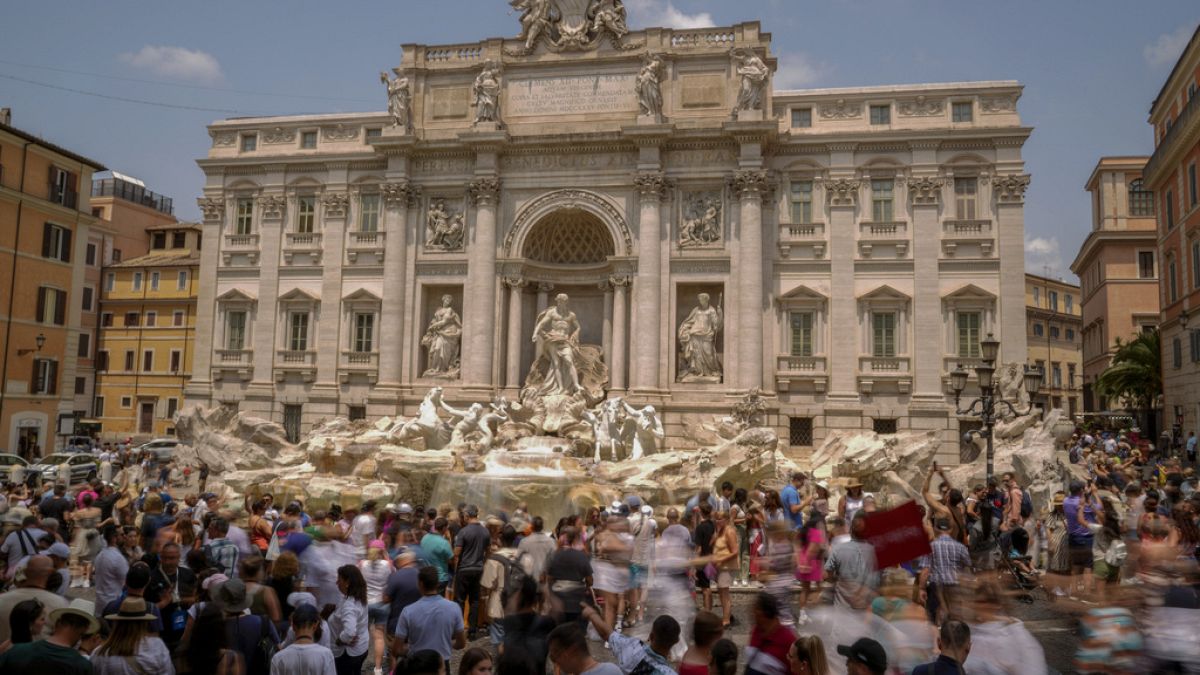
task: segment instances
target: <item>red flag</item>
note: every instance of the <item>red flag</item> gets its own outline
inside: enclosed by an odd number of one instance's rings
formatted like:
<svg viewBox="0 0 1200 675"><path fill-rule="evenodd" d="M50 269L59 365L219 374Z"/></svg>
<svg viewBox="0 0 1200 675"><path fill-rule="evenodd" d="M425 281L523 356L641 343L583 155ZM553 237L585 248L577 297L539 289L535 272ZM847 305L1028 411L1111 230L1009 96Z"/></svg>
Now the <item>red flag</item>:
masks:
<svg viewBox="0 0 1200 675"><path fill-rule="evenodd" d="M867 514L865 526L865 538L875 549L878 569L897 565L931 553L930 543L922 522L922 514L916 502L910 501L890 510Z"/></svg>

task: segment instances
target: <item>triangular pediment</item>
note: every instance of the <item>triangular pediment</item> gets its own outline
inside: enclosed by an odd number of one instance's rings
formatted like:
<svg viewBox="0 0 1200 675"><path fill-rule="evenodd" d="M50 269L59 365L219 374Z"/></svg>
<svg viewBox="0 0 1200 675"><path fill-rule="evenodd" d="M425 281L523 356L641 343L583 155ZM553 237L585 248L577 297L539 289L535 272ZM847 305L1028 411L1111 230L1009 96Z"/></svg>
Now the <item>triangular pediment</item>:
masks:
<svg viewBox="0 0 1200 675"><path fill-rule="evenodd" d="M902 300L906 301L912 299L908 295L900 291L889 285L885 284L857 297L861 300Z"/></svg>
<svg viewBox="0 0 1200 675"><path fill-rule="evenodd" d="M297 288L293 289L279 296L279 301L284 302L308 302L315 303L320 301L319 297L303 289Z"/></svg>
<svg viewBox="0 0 1200 675"><path fill-rule="evenodd" d="M256 301L256 297L241 289L234 288L217 297L216 300L219 302L252 302Z"/></svg>
<svg viewBox="0 0 1200 675"><path fill-rule="evenodd" d="M805 300L814 301L818 300L823 301L828 300L828 296L806 285L799 285L786 293L777 297L780 302L792 300Z"/></svg>
<svg viewBox="0 0 1200 675"><path fill-rule="evenodd" d="M345 296L344 295L343 301L354 302L381 302L382 299L379 296L364 288L360 288Z"/></svg>
<svg viewBox="0 0 1200 675"><path fill-rule="evenodd" d="M994 294L974 284L967 284L942 297L945 300L982 300L993 301L997 298Z"/></svg>

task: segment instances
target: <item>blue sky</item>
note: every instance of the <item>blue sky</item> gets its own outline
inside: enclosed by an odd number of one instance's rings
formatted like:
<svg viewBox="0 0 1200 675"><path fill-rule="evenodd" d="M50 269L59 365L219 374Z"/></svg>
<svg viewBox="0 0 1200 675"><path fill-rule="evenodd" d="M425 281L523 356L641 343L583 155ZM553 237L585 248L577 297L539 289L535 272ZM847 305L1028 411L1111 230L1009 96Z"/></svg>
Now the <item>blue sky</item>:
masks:
<svg viewBox="0 0 1200 675"><path fill-rule="evenodd" d="M377 72L398 63L401 42L454 43L519 32L507 0L226 1L141 2L65 0L9 3L0 26L0 105L13 108L14 124L145 181L149 188L175 198L179 217L194 219L203 176L193 161L208 149L207 122L234 115L383 110L384 102ZM1200 5L1194 0L1161 0L1139 3L1098 0L971 2L931 0L626 0L633 29L657 24L690 27L758 19L774 37L774 52L782 58L777 89L1015 78L1027 86L1019 107L1024 121L1036 129L1024 152L1033 179L1026 206L1028 271L1064 273L1090 226L1090 204L1082 187L1099 155L1150 153L1153 144L1146 118L1150 103L1200 18ZM21 80L143 101L235 112L176 109L107 99L38 86Z"/></svg>

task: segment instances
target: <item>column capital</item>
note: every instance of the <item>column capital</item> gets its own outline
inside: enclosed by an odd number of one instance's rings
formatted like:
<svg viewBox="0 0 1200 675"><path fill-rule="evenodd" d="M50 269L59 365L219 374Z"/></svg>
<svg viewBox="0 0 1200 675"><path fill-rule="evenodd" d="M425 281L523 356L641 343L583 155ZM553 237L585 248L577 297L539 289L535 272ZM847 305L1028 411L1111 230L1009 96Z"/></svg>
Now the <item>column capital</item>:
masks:
<svg viewBox="0 0 1200 675"><path fill-rule="evenodd" d="M998 204L1023 204L1025 199L1025 193L1031 182L1030 174L1011 174L992 177L992 183Z"/></svg>
<svg viewBox="0 0 1200 675"><path fill-rule="evenodd" d="M420 185L413 184L407 181L383 183L380 187L387 208L396 209L414 206L419 199L423 191Z"/></svg>
<svg viewBox="0 0 1200 675"><path fill-rule="evenodd" d="M651 200L660 201L665 198L666 192L669 186L668 180L663 172L657 171L643 171L634 175L634 184L643 200Z"/></svg>
<svg viewBox="0 0 1200 675"><path fill-rule="evenodd" d="M470 182L468 190L472 201L476 206L494 205L498 199L500 191L500 178L493 176L481 177Z"/></svg>
<svg viewBox="0 0 1200 675"><path fill-rule="evenodd" d="M518 276L507 276L503 278L503 283L511 289L516 290L523 288L530 284L527 280Z"/></svg>
<svg viewBox="0 0 1200 675"><path fill-rule="evenodd" d="M286 201L284 197L280 195L259 195L256 200L264 219L281 219L286 205Z"/></svg>
<svg viewBox="0 0 1200 675"><path fill-rule="evenodd" d="M906 184L909 190L912 203L916 206L938 206L941 200L942 187L946 184L946 179L941 177L922 176L906 178Z"/></svg>
<svg viewBox="0 0 1200 675"><path fill-rule="evenodd" d="M349 206L349 194L346 192L328 192L321 195L320 200L325 209L325 216L328 218L344 218L347 214Z"/></svg>
<svg viewBox="0 0 1200 675"><path fill-rule="evenodd" d="M224 215L225 203L223 199L207 197L202 197L197 199L197 205L201 209L203 221L208 222L218 222L222 220Z"/></svg>
<svg viewBox="0 0 1200 675"><path fill-rule="evenodd" d="M632 282L632 277L625 275L613 275L608 278L607 283L613 287L616 288L629 286Z"/></svg>
<svg viewBox="0 0 1200 675"><path fill-rule="evenodd" d="M759 199L770 190L768 171L761 169L742 169L733 173L731 180L732 188L739 198L746 201Z"/></svg>
<svg viewBox="0 0 1200 675"><path fill-rule="evenodd" d="M547 293L551 292L556 289L553 283L545 282L538 282L536 287L538 292Z"/></svg>
<svg viewBox="0 0 1200 675"><path fill-rule="evenodd" d="M859 190L862 184L862 180L850 178L834 178L820 181L824 188L828 199L831 206L853 206L857 203Z"/></svg>

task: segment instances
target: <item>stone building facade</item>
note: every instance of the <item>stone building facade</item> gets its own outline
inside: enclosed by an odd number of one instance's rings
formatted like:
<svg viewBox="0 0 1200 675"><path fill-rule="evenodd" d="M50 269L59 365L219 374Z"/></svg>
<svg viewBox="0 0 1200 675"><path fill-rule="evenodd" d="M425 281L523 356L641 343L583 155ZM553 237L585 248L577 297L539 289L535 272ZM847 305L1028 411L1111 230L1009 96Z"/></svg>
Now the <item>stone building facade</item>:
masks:
<svg viewBox="0 0 1200 675"><path fill-rule="evenodd" d="M1080 286L1057 279L1026 273L1026 311L1028 322L1028 363L1038 368L1043 374L1041 386L1032 398L1034 402L1046 409L1058 408L1073 416L1082 410L1082 352L1081 348L1082 314Z"/></svg>
<svg viewBox="0 0 1200 675"><path fill-rule="evenodd" d="M212 149L199 163L206 175L196 358L187 403L229 405L282 422L295 434L324 417L410 414L430 386L443 386L450 401L485 401L500 393L514 401L537 354L531 337L538 314L564 292L580 321L580 341L605 355L609 394L661 410L670 446L690 446L702 434L697 427L756 387L768 394L771 423L796 446L813 445L831 429L935 429L956 440L960 427L947 393L949 370L977 359L979 341L990 332L1002 340L1003 361L1026 360L1023 245L1026 175L1020 151L1030 132L1016 110L1022 86L1012 81L773 91L771 37L754 22L718 29L624 31L599 23L524 31L522 38L443 46L407 45L389 86L389 112L236 119L211 124ZM689 356L693 309L720 307L717 333L708 335L719 364ZM458 358L447 368L447 352L431 350L461 324Z"/></svg>

